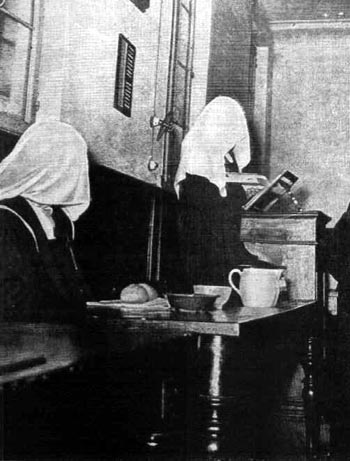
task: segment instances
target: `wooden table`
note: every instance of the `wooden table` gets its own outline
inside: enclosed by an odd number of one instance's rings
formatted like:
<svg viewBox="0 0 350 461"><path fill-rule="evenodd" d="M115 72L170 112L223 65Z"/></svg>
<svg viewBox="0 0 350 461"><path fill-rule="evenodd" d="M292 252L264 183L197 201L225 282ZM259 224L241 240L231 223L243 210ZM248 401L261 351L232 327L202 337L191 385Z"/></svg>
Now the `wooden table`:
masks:
<svg viewBox="0 0 350 461"><path fill-rule="evenodd" d="M276 308L251 310L236 308L223 311L192 313L167 311L161 314L143 315L138 318L121 318L116 310L90 310L88 329L82 332L72 327L40 324L1 324L0 329L0 398L4 396L6 390L23 386L30 388L36 382L44 381L39 391L45 391L46 383L51 384L50 392L55 389L56 376L71 383L64 372L79 367L90 369L80 392L80 381L72 381L76 387L74 398L87 391L89 395L88 403L99 394L106 394L106 407L113 406L115 399L114 391L124 382L123 374L129 370L115 368L114 356L121 357L125 366L131 356L141 354L138 364L152 375L151 387L142 394L149 397L150 418L146 443L150 451L155 453L169 443L178 443L184 446L183 458L188 459L195 453L215 458L236 448L230 439L233 430L241 430L242 409L247 412L245 396L236 392L236 388L244 389L239 382L247 377L245 365L249 365L263 379L270 377L265 371L272 365L283 368L285 356L296 344L305 372L303 393L306 427L306 451L311 458L319 449L319 430L318 391L317 384L320 353L319 340L321 309L313 300L278 305ZM257 426L265 419L265 395L258 394L261 383L257 381L256 397L250 409L256 418ZM132 372L132 389L121 389L117 393L120 400L127 391L133 402L133 390L143 391L146 385L137 367ZM260 449L259 430L253 435L254 455L258 455ZM111 373L110 389L103 386L106 381L100 380L100 372ZM133 426L137 423L132 412L125 403L121 402ZM88 411L94 420L97 408L91 407ZM108 438L121 437L112 428ZM99 421L104 421L106 410L102 410ZM136 405L148 404L135 398ZM69 415L70 404L67 400L66 407ZM150 394L160 396L153 401ZM156 350L148 347L157 343ZM86 366L89 356L93 360Z"/></svg>
<svg viewBox="0 0 350 461"><path fill-rule="evenodd" d="M118 309L103 308L95 308L90 310L90 316L95 319L104 318L109 320L109 325L137 326L146 330L168 330L182 334L195 334L215 335L237 337L241 335L243 328L249 324L283 317L292 314L301 314L315 307L315 300L308 300L306 301L297 301L281 303L272 308L249 308L241 307L205 312L201 311L197 312L168 310L161 313L155 313L148 314L146 308L144 313L128 317L125 313L121 315L118 313Z"/></svg>
<svg viewBox="0 0 350 461"><path fill-rule="evenodd" d="M107 406L113 406L116 386L123 382L125 370L109 367L117 355L127 362L134 352L142 355L139 364L149 371L154 389L148 389L143 395L150 396L149 408L153 413L149 423L147 439L148 450L155 453L171 442L184 445L183 458L190 459L196 453L216 459L235 448L231 431L241 429L242 410L247 411L245 396L236 392L236 388L242 389L241 380L248 376L242 367L246 364L255 371L260 367L259 377L268 378L268 373L264 373L276 358L268 356L283 346L277 357L282 368L286 352L298 345L305 374L303 394L306 426L306 451L311 458L319 449L319 417L317 392L318 364L320 344L317 340L321 310L313 300L279 305L275 308L251 310L240 308L205 313L165 312L161 314L143 315L138 318L121 318L115 310L90 310L88 330L80 333L73 327L39 324L1 324L0 329L0 398L4 396L6 390L23 386L30 388L37 382L43 382L39 393L46 390L46 382L54 390L57 377L71 383L64 372L80 367L90 369L84 382L90 397L98 393L105 394ZM258 388L249 411L255 412L257 427L265 418L266 403ZM142 391L145 384L136 366L132 375L134 379L129 397L135 389ZM112 386L107 389L99 375L100 371L112 374ZM261 434L252 434L255 455L259 455ZM153 358L149 353L151 344L158 344ZM110 439L121 435L111 429ZM130 408L131 425L137 423ZM94 419L97 408L88 409ZM79 379L74 398L80 394ZM104 409L99 417L102 423L105 417ZM136 397L136 405L145 404ZM121 389L120 397L129 389ZM160 396L153 401L150 394ZM89 356L93 360L86 366ZM156 400L160 403L151 408ZM87 390L81 389L81 396Z"/></svg>
<svg viewBox="0 0 350 461"><path fill-rule="evenodd" d="M140 348L153 341L168 341L170 337L179 338L183 337L187 340L186 349L185 367L180 378L187 382L174 384L171 393L179 393L176 387L186 389L186 444L190 445L186 449L189 454L201 445L200 450L210 456L219 456L223 450L229 450L227 429L232 423L230 413L237 401L234 392L234 384L237 380L239 373L233 361L238 348L244 343L244 352L254 363L254 367L270 364L268 355L276 350L276 345L283 345L285 351L297 345L305 374L303 394L305 414L306 444L306 452L311 458L318 451L320 424L317 396L318 364L321 359L321 339L322 310L314 300L279 304L276 308L260 309L234 308L223 311L191 313L187 312L165 312L161 314L145 314L135 318L118 318L118 311L103 309L91 309L90 314L92 324L103 332L110 348L120 348L121 342L127 350ZM175 432L165 420L170 420L168 406L174 411L172 403L167 401L165 380L175 381L170 368L165 374L160 371L161 402L160 407L160 424L150 435L148 443L151 448L157 449ZM258 426L264 417L262 404L256 416ZM259 442L256 442L253 456L260 452ZM198 435L195 449L191 445ZM264 398L257 393L257 399Z"/></svg>

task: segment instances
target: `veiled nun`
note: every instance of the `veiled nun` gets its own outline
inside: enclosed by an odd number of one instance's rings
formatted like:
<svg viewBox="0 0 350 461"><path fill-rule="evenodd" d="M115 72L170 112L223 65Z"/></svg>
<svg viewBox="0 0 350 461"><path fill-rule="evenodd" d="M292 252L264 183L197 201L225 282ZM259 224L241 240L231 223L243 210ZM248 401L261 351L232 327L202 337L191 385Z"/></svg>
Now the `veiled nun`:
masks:
<svg viewBox="0 0 350 461"><path fill-rule="evenodd" d="M182 258L189 290L193 284L207 284L228 285L227 278L230 269L242 264L257 265L259 260L247 251L239 239L241 208L246 199L244 191L241 185L227 182L226 170L240 172L250 163L250 138L245 114L239 103L232 98L219 96L206 105L183 140L179 166L176 174L174 186L180 200L179 230L180 234Z"/></svg>
<svg viewBox="0 0 350 461"><path fill-rule="evenodd" d="M34 124L25 131L13 150L0 164L0 244L1 248L0 267L0 321L62 322L78 322L83 320L85 311L85 285L75 261L72 245L74 238L74 223L89 206L90 198L90 190L88 170L87 145L79 133L70 125L56 121L49 121Z"/></svg>

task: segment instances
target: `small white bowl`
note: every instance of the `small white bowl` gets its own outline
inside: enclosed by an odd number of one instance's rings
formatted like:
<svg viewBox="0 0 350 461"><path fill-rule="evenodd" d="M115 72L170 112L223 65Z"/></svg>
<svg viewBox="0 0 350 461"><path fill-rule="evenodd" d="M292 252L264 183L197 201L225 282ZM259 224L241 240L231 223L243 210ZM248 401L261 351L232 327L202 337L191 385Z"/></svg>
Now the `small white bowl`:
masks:
<svg viewBox="0 0 350 461"><path fill-rule="evenodd" d="M228 300L229 300L232 290L231 286L224 286L204 285L193 285L194 293L201 294L212 295L216 295L218 296L214 303L214 309L221 310Z"/></svg>

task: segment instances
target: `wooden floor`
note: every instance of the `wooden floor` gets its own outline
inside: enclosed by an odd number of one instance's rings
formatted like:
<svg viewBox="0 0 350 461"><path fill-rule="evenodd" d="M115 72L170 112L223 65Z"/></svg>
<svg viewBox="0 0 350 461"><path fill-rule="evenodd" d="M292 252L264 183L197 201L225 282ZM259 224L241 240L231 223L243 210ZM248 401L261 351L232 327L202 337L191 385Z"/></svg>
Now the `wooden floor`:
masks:
<svg viewBox="0 0 350 461"><path fill-rule="evenodd" d="M152 354L152 350L143 348L141 353L116 362L114 367L106 362L98 362L89 373L59 375L42 382L40 381L8 391L5 401L6 425L4 459L8 461L144 461L225 461L236 460L249 461L253 458L256 428L252 427L245 402L241 403L241 410L228 418L225 431L228 435L222 450L217 454L214 449L210 455L203 452L203 443L200 450L190 439L191 446L188 450L185 434L180 431L171 435L166 444L152 447L146 443L146 432L150 427L155 426L159 410L153 384L150 380L153 375L152 367L148 361ZM280 400L272 412L258 421L258 428L263 436L264 457L256 458L274 461L305 461L305 431L302 395L303 371L299 366L286 387ZM325 456L329 442L329 428L325 423L322 428L322 440ZM182 428L181 419L177 429ZM174 367L174 362L170 362L169 367ZM193 418L200 419L197 413ZM104 379L102 373L108 374Z"/></svg>
<svg viewBox="0 0 350 461"><path fill-rule="evenodd" d="M124 428L118 426L119 432L106 433L107 423L95 426L94 432L89 432L86 427L92 423L84 416L79 418L79 414L86 405L79 390L79 382L69 388L70 395L68 395L65 381L62 377L62 382L45 383L46 395L42 393L43 383L31 389L17 390L12 396L17 399L17 413L13 415L13 426L18 431L12 435L11 450L6 450L4 459L14 461L131 461L229 461L252 461L252 429L247 425L240 427L240 420L237 421L241 431L237 432L237 443L235 451L209 455L194 451L186 455L186 449L182 446L181 435L165 450L161 448L153 452L140 441L133 437L127 438L128 431L126 427L133 427L132 414L127 421L127 408L125 413ZM255 458L276 461L306 461L305 452L305 433L302 403L299 397L291 395L289 402L285 402L275 414L266 421L261 421L261 428L267 437L264 458ZM61 403L65 401L66 405L60 405L60 415L51 420L49 407L37 413L35 401L38 397L47 399L54 389L56 402ZM329 427L323 424L322 433L325 455L329 439ZM80 396L82 405L77 405L74 413L74 403ZM97 409L96 420L101 416L105 409ZM35 428L28 418L29 412L36 422ZM78 434L86 434L76 443ZM33 407L28 406L28 397L32 400ZM113 437L118 443L110 443ZM23 411L25 400L27 409ZM89 395L90 404L94 405ZM141 400L134 403L141 405Z"/></svg>

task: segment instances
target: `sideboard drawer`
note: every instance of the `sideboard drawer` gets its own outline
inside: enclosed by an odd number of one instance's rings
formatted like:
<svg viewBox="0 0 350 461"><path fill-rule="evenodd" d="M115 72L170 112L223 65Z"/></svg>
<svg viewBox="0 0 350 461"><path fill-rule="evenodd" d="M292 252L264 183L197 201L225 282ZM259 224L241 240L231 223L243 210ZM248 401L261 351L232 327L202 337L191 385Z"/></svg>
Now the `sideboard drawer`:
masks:
<svg viewBox="0 0 350 461"><path fill-rule="evenodd" d="M272 213L243 213L241 224L241 238L249 252L264 260L269 261L279 266L284 266L286 269L284 273L288 288L288 293L291 300L319 299L323 290L322 272L319 267L318 258L318 248L317 243L325 231L325 225L330 219L321 212L310 211L290 214Z"/></svg>
<svg viewBox="0 0 350 461"><path fill-rule="evenodd" d="M287 214L283 215L279 214L274 215L270 214L255 214L251 213L242 215L241 230L241 238L243 242L267 242L284 243L315 244L319 237L318 233L320 217L320 213L309 213Z"/></svg>

